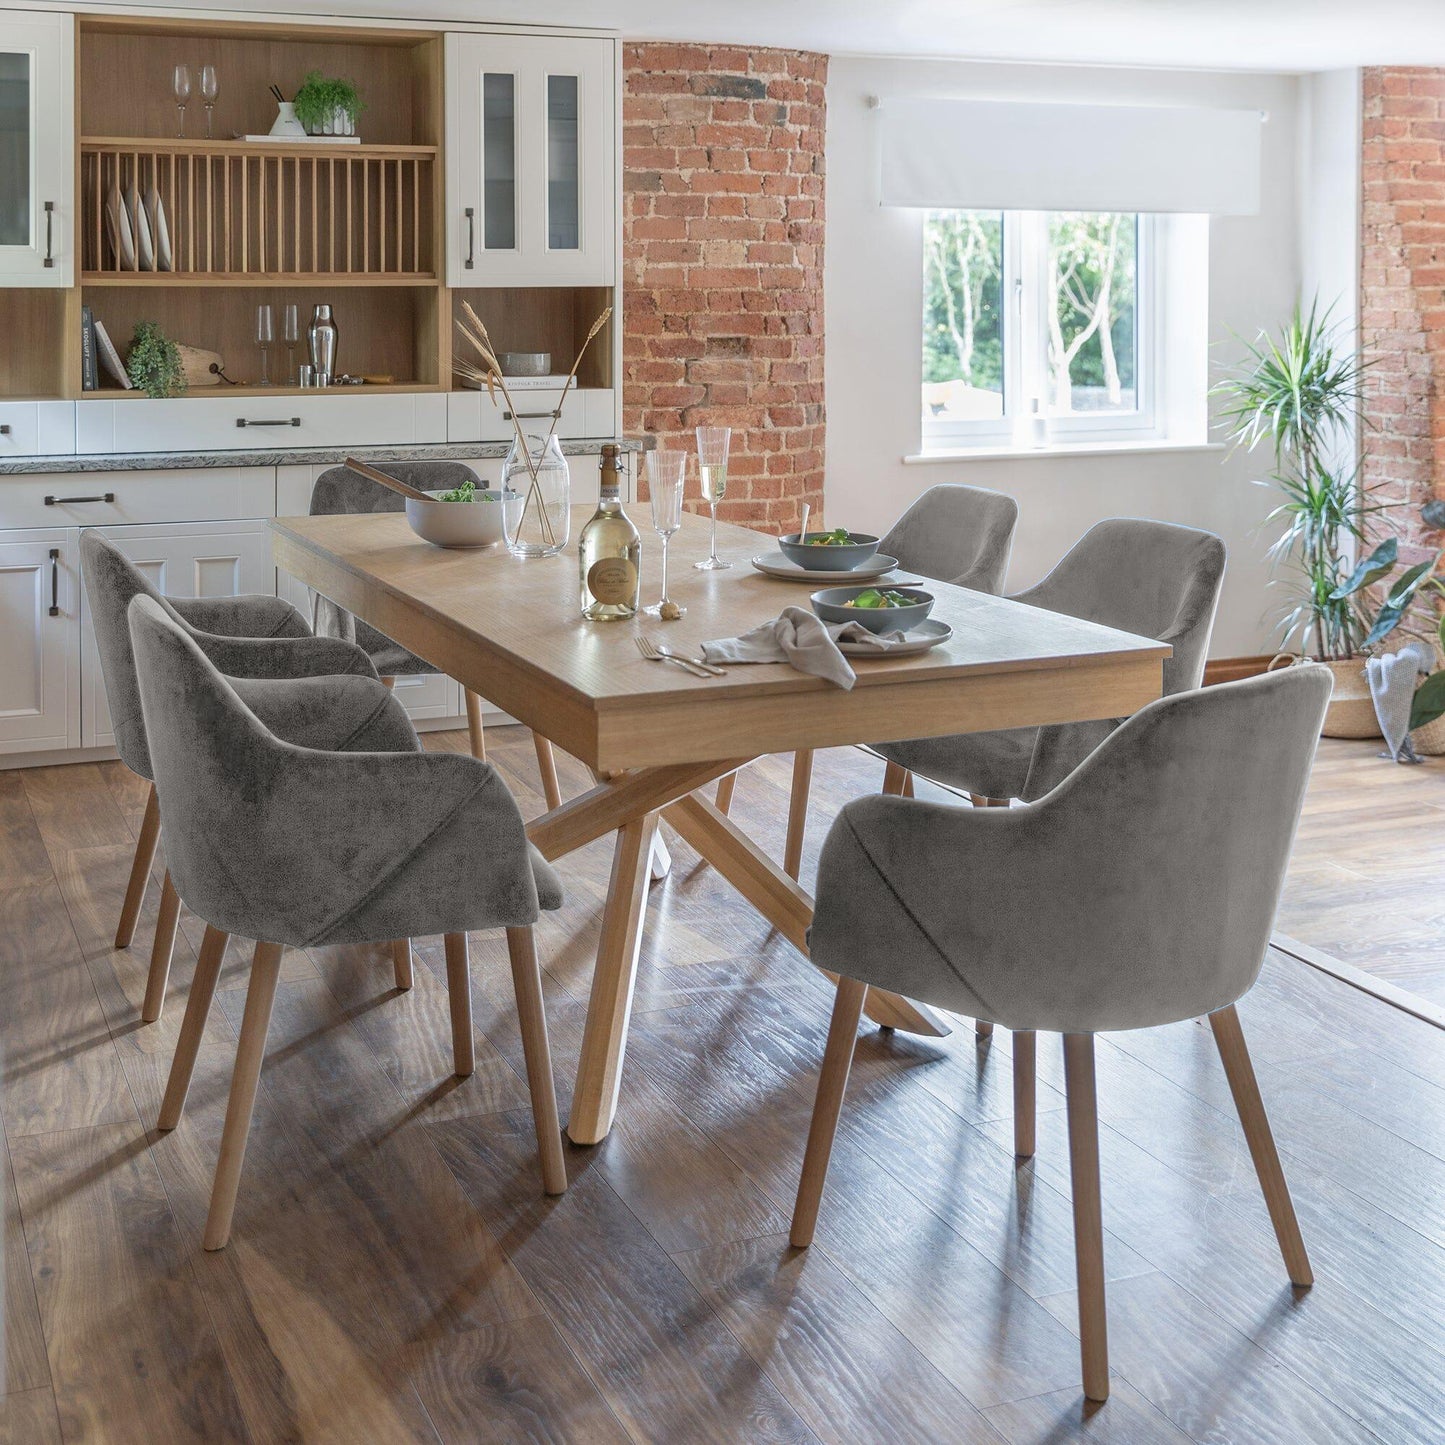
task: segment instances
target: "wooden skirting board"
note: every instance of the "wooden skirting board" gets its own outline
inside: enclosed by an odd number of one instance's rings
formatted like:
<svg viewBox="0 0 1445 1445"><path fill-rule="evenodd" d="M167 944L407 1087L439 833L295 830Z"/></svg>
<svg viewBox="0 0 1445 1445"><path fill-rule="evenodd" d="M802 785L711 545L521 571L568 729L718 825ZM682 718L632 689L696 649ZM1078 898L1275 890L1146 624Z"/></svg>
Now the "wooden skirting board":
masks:
<svg viewBox="0 0 1445 1445"><path fill-rule="evenodd" d="M1235 681L1265 673L1273 655L1212 659L1206 662L1203 681L1206 686L1224 682Z"/></svg>

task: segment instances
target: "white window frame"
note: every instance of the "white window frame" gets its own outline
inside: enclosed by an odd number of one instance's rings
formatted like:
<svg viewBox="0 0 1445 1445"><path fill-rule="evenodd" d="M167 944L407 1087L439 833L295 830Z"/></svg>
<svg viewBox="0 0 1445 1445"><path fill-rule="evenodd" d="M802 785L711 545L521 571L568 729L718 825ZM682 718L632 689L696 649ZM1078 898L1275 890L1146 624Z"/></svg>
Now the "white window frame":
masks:
<svg viewBox="0 0 1445 1445"><path fill-rule="evenodd" d="M1001 294L1003 319L1003 416L995 419L939 421L921 412L922 452L945 452L972 448L1035 447L1030 435L1031 400L1038 396L1047 424L1048 445L1142 441L1160 438L1159 404L1163 389L1160 326L1163 314L1163 230L1156 216L1139 213L1136 256L1135 359L1136 408L1128 412L1110 412L1051 414L1048 405L1047 359L1048 338L1043 281L1047 240L1047 211L1003 211Z"/></svg>

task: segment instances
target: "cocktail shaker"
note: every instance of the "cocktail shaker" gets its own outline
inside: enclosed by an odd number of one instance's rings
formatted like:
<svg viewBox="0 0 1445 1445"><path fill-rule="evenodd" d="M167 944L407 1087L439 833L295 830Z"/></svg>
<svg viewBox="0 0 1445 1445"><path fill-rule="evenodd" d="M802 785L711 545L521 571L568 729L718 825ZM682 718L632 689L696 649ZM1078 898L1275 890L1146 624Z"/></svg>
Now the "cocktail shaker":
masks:
<svg viewBox="0 0 1445 1445"><path fill-rule="evenodd" d="M314 310L313 317L308 327L308 341L311 364L314 369L314 385L319 387L330 385L335 374L338 340L338 330L332 315L332 307L328 304L316 304Z"/></svg>

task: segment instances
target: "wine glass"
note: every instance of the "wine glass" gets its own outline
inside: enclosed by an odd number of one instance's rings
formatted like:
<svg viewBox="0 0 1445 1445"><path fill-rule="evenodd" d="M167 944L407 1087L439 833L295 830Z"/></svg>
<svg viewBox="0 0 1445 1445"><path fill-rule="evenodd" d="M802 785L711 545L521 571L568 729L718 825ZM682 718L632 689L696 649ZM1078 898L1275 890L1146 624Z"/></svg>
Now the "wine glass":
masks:
<svg viewBox="0 0 1445 1445"><path fill-rule="evenodd" d="M206 116L206 137L209 141L212 137L212 115L219 91L218 76L214 65L206 64L200 70L200 93L205 106Z"/></svg>
<svg viewBox="0 0 1445 1445"><path fill-rule="evenodd" d="M298 306L294 304L286 304L283 310L283 330L282 337L287 353L287 385L296 385L297 375L295 364L295 350L299 340L299 319Z"/></svg>
<svg viewBox="0 0 1445 1445"><path fill-rule="evenodd" d="M191 93L191 75L188 67L182 64L174 67L173 86L178 115L178 138L184 138L185 109Z"/></svg>
<svg viewBox="0 0 1445 1445"><path fill-rule="evenodd" d="M727 427L699 426L696 430L699 464L703 497L709 504L711 516L711 551L707 558L694 564L696 570L717 570L730 568L733 564L718 557L716 536L717 503L725 496L731 428Z"/></svg>
<svg viewBox="0 0 1445 1445"><path fill-rule="evenodd" d="M668 598L668 548L671 535L680 528L687 455L684 451L659 450L645 454L645 466L650 497L652 525L662 540L661 587L659 602L642 609L646 615L673 620L683 616L686 609Z"/></svg>
<svg viewBox="0 0 1445 1445"><path fill-rule="evenodd" d="M256 332L256 339L261 355L261 372L258 385L265 387L272 385L269 373L269 350L274 340L274 326L272 305L262 304L257 307Z"/></svg>

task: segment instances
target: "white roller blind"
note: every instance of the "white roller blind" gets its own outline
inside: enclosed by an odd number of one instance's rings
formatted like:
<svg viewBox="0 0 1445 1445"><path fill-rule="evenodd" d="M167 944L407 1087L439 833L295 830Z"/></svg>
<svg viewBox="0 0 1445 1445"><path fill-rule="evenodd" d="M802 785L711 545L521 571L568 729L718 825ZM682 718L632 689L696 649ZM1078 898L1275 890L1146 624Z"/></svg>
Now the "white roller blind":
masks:
<svg viewBox="0 0 1445 1445"><path fill-rule="evenodd" d="M1251 110L884 97L877 112L882 130L882 205L946 209L1108 211L1170 213L1254 214L1259 209L1261 113Z"/></svg>

